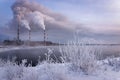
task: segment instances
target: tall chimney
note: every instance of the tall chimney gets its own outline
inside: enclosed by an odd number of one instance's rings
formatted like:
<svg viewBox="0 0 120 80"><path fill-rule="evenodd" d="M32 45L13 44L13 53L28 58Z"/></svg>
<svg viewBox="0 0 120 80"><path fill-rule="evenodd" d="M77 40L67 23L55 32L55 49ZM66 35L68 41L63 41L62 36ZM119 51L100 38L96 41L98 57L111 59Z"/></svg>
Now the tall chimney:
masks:
<svg viewBox="0 0 120 80"><path fill-rule="evenodd" d="M29 30L29 44L30 46L31 38L31 30Z"/></svg>
<svg viewBox="0 0 120 80"><path fill-rule="evenodd" d="M20 27L18 23L17 34L17 44L19 44L20 40Z"/></svg>
<svg viewBox="0 0 120 80"><path fill-rule="evenodd" d="M46 47L46 30L44 30L44 44Z"/></svg>
<svg viewBox="0 0 120 80"><path fill-rule="evenodd" d="M29 41L31 41L31 30L29 30Z"/></svg>

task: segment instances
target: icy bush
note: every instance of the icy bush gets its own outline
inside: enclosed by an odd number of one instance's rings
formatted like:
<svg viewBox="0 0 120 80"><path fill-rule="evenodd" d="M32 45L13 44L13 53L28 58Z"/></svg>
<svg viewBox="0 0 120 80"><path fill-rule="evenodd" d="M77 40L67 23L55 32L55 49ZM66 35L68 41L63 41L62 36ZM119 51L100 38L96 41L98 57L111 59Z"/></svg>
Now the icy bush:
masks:
<svg viewBox="0 0 120 80"><path fill-rule="evenodd" d="M0 59L0 67L3 67L6 63L4 60Z"/></svg>
<svg viewBox="0 0 120 80"><path fill-rule="evenodd" d="M62 55L61 60L62 58L62 61L66 63L66 62L70 62L72 65L71 69L75 71L82 71L86 74L88 74L96 70L97 66L97 55L100 54L99 50L95 47L97 46L88 45L91 43L87 41L83 41L77 40L79 41L71 41L66 45L62 47L60 47L60 51Z"/></svg>
<svg viewBox="0 0 120 80"><path fill-rule="evenodd" d="M23 74L23 76L21 80L40 80L39 77L39 76L42 74L37 71L29 67L27 67L29 68L25 70Z"/></svg>
<svg viewBox="0 0 120 80"><path fill-rule="evenodd" d="M108 63L106 63L110 66L114 68L112 69L115 71L120 71L120 58L110 58L106 59Z"/></svg>
<svg viewBox="0 0 120 80"><path fill-rule="evenodd" d="M22 60L22 63L19 65L12 61L12 62L8 60L6 63L5 67L4 65L5 69L5 73L6 75L5 76L6 80L21 80L23 78L24 68L26 67L25 64L27 61L26 60Z"/></svg>
<svg viewBox="0 0 120 80"><path fill-rule="evenodd" d="M39 80L70 80L70 79L68 79L68 77L66 73L66 68L65 67L64 68L62 64L59 64L59 63L47 63L47 62L44 62L42 65L45 67L41 67L41 69L39 70L39 73L44 73L39 76ZM41 69L42 69L42 70Z"/></svg>

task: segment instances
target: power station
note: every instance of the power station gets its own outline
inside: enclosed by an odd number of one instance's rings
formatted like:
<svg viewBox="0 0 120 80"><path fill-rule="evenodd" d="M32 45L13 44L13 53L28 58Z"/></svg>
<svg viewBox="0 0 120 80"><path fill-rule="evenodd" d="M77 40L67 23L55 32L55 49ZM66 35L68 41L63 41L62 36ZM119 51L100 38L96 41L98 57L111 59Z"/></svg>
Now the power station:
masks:
<svg viewBox="0 0 120 80"><path fill-rule="evenodd" d="M17 32L17 38L16 42L19 46L21 40L20 37L20 25L18 23ZM43 40L44 46L46 46L47 36L46 30L43 30ZM31 30L32 29L28 30L28 36L29 46L31 42Z"/></svg>

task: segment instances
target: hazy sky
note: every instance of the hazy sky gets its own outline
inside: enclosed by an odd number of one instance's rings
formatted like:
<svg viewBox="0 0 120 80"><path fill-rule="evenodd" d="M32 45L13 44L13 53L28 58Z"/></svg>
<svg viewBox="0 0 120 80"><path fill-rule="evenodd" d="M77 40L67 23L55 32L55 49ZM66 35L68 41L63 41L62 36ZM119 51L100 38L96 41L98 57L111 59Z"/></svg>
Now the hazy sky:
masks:
<svg viewBox="0 0 120 80"><path fill-rule="evenodd" d="M67 17L68 17L69 20L74 22L77 23L81 24L86 27L87 27L92 30L93 30L94 35L90 36L88 35L89 37L93 37L97 39L102 39L107 41L108 40L119 43L120 38L120 0L34 0L51 10L58 13L62 14ZM12 19L12 12L10 8L14 1L15 0L0 0L0 28L5 26L6 23L11 19Z"/></svg>

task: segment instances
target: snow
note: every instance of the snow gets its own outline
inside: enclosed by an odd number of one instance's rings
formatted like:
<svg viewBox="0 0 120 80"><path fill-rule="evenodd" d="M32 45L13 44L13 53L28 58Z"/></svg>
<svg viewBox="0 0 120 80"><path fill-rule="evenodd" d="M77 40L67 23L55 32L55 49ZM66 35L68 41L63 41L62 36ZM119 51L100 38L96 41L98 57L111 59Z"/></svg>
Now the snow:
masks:
<svg viewBox="0 0 120 80"><path fill-rule="evenodd" d="M69 47L68 45L67 49L63 47L63 50L66 50L66 53L70 55L67 55L66 57L70 56L69 57L71 60L71 62L68 62L66 61L62 63L53 63L49 62L49 55L48 58L48 63L47 61L40 63L36 66L35 67L29 66L26 67L25 65L26 61L24 59L21 65L17 65L15 62L11 62L9 61L5 62L1 60L0 61L0 80L120 80L120 57L116 58L110 58L103 60L98 60L94 62L96 64L93 64L98 66L93 68L97 68L93 71L89 71L91 72L88 74L85 73L82 69L80 65L84 65L85 64L86 69L87 69L92 68L87 66L92 66L90 65L94 63L91 63L91 62L95 60L94 57L95 56L82 54L82 56L78 57L76 57L80 54L75 54L81 51L78 51L82 49L83 52L80 53L90 53L92 52L90 51L95 49L87 47L80 48L77 46ZM26 49L39 48L43 48L44 46L31 47L21 46L17 47L13 46L9 47L11 46L7 47L0 48L0 52L5 51L21 49ZM77 68L76 71L72 69L72 63L74 63L74 61L76 66L80 61L81 64L76 67L80 67L81 70L77 70ZM52 54L52 49L49 47L47 47L48 51L48 53ZM89 59L90 62L90 64L87 63ZM74 51L73 52L73 53L70 52ZM93 53L95 52L93 51L92 51ZM81 61L82 61L83 61L82 64ZM86 62L85 60L86 57ZM75 66L73 67L76 68ZM63 56L65 57L65 55ZM91 70L93 69L89 69ZM84 51L85 49L85 52ZM77 61L77 64L76 62Z"/></svg>
<svg viewBox="0 0 120 80"><path fill-rule="evenodd" d="M111 66L109 63L108 59L104 60L102 60L98 62L98 63L99 67L98 67L97 71L94 72L88 75L84 74L84 72L72 71L70 68L71 64L69 63L50 63L44 62L40 64L39 64L35 67L30 67L32 66L26 67L24 65L20 65L20 66L12 64L8 62L9 63L5 63L8 65L0 66L0 80L11 80L9 79L14 80L120 80L120 70L119 72L120 68L118 71L114 70L114 66ZM114 62L114 60L119 61L120 59L120 58L116 58L118 59L112 59L110 60ZM100 62L103 64L99 64ZM12 76L11 78L9 77Z"/></svg>

